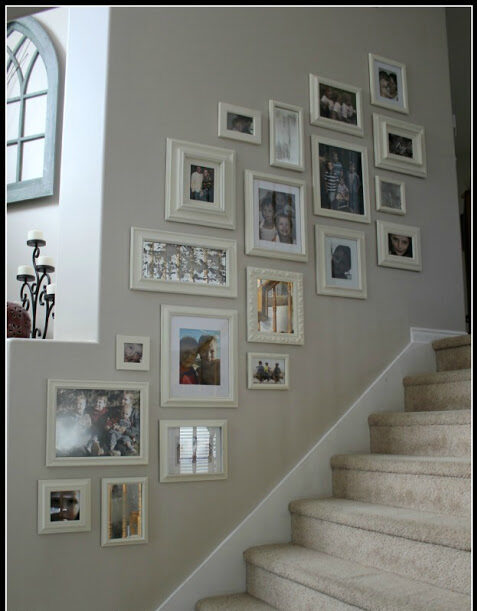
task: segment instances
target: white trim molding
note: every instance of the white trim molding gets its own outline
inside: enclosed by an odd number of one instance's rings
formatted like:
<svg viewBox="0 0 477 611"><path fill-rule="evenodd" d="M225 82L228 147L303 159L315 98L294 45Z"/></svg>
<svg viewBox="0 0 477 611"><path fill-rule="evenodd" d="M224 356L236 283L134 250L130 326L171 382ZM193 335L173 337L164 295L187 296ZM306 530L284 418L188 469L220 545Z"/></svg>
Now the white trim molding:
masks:
<svg viewBox="0 0 477 611"><path fill-rule="evenodd" d="M464 335L468 332L464 331L440 330L423 328L411 327L410 332L410 341L414 343L430 343L436 340L441 339L448 337L452 337L457 336Z"/></svg>

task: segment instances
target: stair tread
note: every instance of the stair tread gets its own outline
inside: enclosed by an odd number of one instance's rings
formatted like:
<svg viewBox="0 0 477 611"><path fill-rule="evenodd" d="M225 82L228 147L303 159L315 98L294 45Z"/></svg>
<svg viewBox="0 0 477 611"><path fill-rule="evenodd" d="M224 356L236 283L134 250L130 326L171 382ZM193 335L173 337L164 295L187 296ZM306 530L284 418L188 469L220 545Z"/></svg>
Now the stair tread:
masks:
<svg viewBox="0 0 477 611"><path fill-rule="evenodd" d="M471 462L469 457L413 456L389 454L371 454L355 453L334 455L330 462L332 468L395 473L400 473L420 475L431 475L464 478L470 478L471 472Z"/></svg>
<svg viewBox="0 0 477 611"><path fill-rule="evenodd" d="M242 611L262 611L273 609L275 608L247 593L239 593L237 594L223 595L210 597L199 600L196 604L196 611Z"/></svg>
<svg viewBox="0 0 477 611"><path fill-rule="evenodd" d="M373 413L368 418L368 422L369 426L413 426L420 425L424 426L435 425L464 425L471 424L471 409L462 409L460 410L430 411L386 412Z"/></svg>
<svg viewBox="0 0 477 611"><path fill-rule="evenodd" d="M403 386L424 385L444 383L466 381L471 381L471 369L456 369L458 370L441 371L407 376L403 378Z"/></svg>
<svg viewBox="0 0 477 611"><path fill-rule="evenodd" d="M444 349L455 348L468 345L470 346L471 342L471 334L462 335L451 337L444 338L432 341L432 346L435 351Z"/></svg>
<svg viewBox="0 0 477 611"><path fill-rule="evenodd" d="M250 548L244 552L244 558L250 564L351 605L374 611L390 611L394 609L420 611L428 611L469 610L471 597L378 569L366 567L356 563L292 544L276 544Z"/></svg>

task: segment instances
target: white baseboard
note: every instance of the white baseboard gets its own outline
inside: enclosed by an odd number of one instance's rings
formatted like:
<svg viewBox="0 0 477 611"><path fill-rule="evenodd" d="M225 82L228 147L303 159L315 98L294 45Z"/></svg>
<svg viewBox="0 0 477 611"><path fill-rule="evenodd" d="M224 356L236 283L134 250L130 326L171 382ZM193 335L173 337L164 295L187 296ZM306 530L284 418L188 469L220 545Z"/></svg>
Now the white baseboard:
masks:
<svg viewBox="0 0 477 611"><path fill-rule="evenodd" d="M464 331L438 330L434 329L418 328L412 327L411 330L411 342L420 343L430 343L436 340L456 336L464 335L468 332Z"/></svg>

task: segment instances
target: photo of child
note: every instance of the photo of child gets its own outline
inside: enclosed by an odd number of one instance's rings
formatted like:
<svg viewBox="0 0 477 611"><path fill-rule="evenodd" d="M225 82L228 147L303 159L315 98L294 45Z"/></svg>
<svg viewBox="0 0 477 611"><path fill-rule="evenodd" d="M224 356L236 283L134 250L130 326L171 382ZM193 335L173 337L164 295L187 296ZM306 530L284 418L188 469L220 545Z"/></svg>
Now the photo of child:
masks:
<svg viewBox="0 0 477 611"><path fill-rule="evenodd" d="M185 329L181 328L179 332L180 344L180 352L179 383L216 386L220 386L220 331L214 330L192 329Z"/></svg>
<svg viewBox="0 0 477 611"><path fill-rule="evenodd" d="M359 215L364 214L364 201L362 171L362 160L360 152L333 146L319 142L320 191L322 208L341 211Z"/></svg>
<svg viewBox="0 0 477 611"><path fill-rule="evenodd" d="M291 244L297 244L296 231L296 210L295 195L291 193L274 190L258 188L259 200L259 239L271 242Z"/></svg>
<svg viewBox="0 0 477 611"><path fill-rule="evenodd" d="M330 85L325 83L320 83L319 88L320 110L320 117L357 126L356 94Z"/></svg>
<svg viewBox="0 0 477 611"><path fill-rule="evenodd" d="M143 356L143 344L137 343L124 343L124 363L141 363Z"/></svg>

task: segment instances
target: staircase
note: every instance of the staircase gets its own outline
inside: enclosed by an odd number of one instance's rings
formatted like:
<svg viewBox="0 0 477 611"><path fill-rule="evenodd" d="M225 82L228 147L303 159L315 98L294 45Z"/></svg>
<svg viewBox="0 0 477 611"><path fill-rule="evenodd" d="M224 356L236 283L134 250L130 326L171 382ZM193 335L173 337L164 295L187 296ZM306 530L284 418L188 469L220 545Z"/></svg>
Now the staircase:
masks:
<svg viewBox="0 0 477 611"><path fill-rule="evenodd" d="M292 543L253 547L245 551L247 593L207 598L196 603L196 611L226 611L279 609L289 611L340 611L362 609L377 611L458 611L471 609L470 514L471 470L471 348L470 335L433 341L438 372L404 378L405 411L372 414L369 418L371 454L336 455L331 459L333 498L296 500L290 503Z"/></svg>

